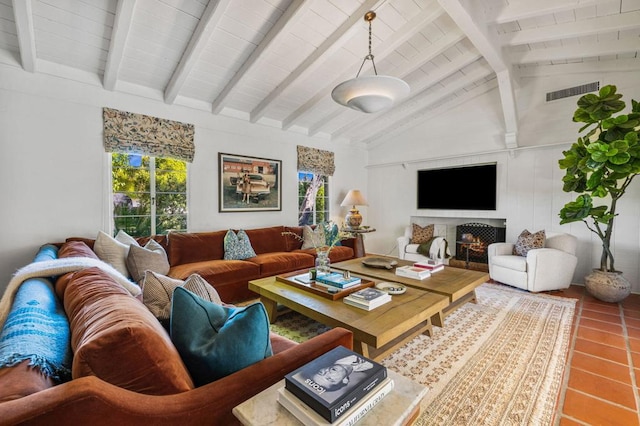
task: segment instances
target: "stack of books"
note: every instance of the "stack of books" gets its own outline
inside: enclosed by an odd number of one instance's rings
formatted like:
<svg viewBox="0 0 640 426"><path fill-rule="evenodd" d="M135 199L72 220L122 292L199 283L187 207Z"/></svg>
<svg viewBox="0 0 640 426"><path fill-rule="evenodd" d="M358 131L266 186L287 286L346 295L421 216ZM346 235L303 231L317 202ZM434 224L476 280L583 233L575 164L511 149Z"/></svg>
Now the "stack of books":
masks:
<svg viewBox="0 0 640 426"><path fill-rule="evenodd" d="M408 265L406 266L398 267L395 271L396 275L408 278L416 279L421 280L430 277L431 273L430 271L424 268Z"/></svg>
<svg viewBox="0 0 640 426"><path fill-rule="evenodd" d="M285 376L285 387L278 390L278 402L305 425L331 425L350 426L359 420L393 389L394 383L387 375L386 367L341 346L324 354Z"/></svg>
<svg viewBox="0 0 640 426"><path fill-rule="evenodd" d="M357 277L345 277L344 273L333 272L328 274L318 274L315 280L316 284L336 287L342 289L351 287L357 285L361 284L361 279Z"/></svg>
<svg viewBox="0 0 640 426"><path fill-rule="evenodd" d="M433 273L444 270L444 265L443 263L439 263L435 264L430 262L417 262L412 266L421 268L427 270L431 273Z"/></svg>
<svg viewBox="0 0 640 426"><path fill-rule="evenodd" d="M392 298L390 294L384 291L374 288L364 288L348 295L343 298L344 303L366 310L371 310L384 304L390 302Z"/></svg>

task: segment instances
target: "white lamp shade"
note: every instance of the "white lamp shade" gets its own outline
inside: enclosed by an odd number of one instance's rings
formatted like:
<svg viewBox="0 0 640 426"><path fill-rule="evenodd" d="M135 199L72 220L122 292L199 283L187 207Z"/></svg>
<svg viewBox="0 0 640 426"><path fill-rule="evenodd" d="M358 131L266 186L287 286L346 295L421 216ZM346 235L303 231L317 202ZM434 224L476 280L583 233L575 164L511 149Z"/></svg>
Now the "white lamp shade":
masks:
<svg viewBox="0 0 640 426"><path fill-rule="evenodd" d="M410 91L408 84L402 80L391 76L374 75L370 76L359 77L345 81L334 88L332 92L332 97L337 103L365 113L374 113L390 107L397 101L407 96Z"/></svg>
<svg viewBox="0 0 640 426"><path fill-rule="evenodd" d="M354 206L358 205L365 206L369 206L366 200L362 194L359 190L350 190L347 194L343 201L342 200L341 206Z"/></svg>

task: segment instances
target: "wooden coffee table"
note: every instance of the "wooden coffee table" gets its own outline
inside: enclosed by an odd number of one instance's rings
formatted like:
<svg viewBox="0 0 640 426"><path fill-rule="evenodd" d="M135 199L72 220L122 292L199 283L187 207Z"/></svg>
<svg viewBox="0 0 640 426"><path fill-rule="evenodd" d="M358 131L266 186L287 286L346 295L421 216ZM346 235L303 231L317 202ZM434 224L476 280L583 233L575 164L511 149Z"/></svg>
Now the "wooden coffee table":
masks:
<svg viewBox="0 0 640 426"><path fill-rule="evenodd" d="M356 258L330 265L333 269L347 270L353 273L385 281L398 282L414 288L433 292L447 296L450 303L448 307L444 309L443 314L448 315L464 303L468 301L476 301L475 289L489 280L489 273L445 266L444 270L433 273L430 277L423 280L412 279L398 276L393 269L383 269L366 266L361 262L367 258L381 258L397 261L398 266L411 265L415 262L398 259L391 257L370 255L362 258Z"/></svg>
<svg viewBox="0 0 640 426"><path fill-rule="evenodd" d="M249 289L259 294L261 301L267 310L271 323L275 322L279 313L278 304L331 327L342 327L352 331L354 338L354 351L374 360L379 360L419 334L425 333L431 336L433 323L441 327L443 323L442 311L450 304L448 297L435 293L409 287L406 293L392 296L392 301L369 311L348 305L340 299L334 301L280 281L273 277L249 281Z"/></svg>

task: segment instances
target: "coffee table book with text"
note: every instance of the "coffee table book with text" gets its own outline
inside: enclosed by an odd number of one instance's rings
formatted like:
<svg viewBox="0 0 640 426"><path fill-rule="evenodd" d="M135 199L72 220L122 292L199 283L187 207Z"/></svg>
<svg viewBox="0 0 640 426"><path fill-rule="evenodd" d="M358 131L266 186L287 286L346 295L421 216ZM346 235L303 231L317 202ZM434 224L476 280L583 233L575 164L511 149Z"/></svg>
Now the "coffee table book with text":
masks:
<svg viewBox="0 0 640 426"><path fill-rule="evenodd" d="M292 372L285 375L285 389L327 421L333 423L348 412L360 401L369 398L387 378L387 368L380 364L344 347L339 346L324 354Z"/></svg>
<svg viewBox="0 0 640 426"><path fill-rule="evenodd" d="M283 387L279 388L277 398L278 402L300 421L306 426L352 426L360 420L389 393L394 389L395 383L389 376L369 394L358 402L334 422L330 423L307 405L300 400L293 394Z"/></svg>
<svg viewBox="0 0 640 426"><path fill-rule="evenodd" d="M344 303L367 310L371 310L375 308L391 301L392 297L389 293L375 288L366 288L350 294L343 298Z"/></svg>

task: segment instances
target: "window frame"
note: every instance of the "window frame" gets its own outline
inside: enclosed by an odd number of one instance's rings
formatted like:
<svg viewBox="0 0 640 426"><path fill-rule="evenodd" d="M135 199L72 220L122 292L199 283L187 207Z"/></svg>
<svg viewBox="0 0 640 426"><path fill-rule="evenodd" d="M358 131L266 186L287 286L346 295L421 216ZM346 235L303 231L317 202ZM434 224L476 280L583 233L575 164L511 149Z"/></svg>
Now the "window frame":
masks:
<svg viewBox="0 0 640 426"><path fill-rule="evenodd" d="M103 220L105 224L104 228L113 236L115 232L115 217L113 205L113 179L112 175L113 157L113 153L109 152L105 156L105 165L106 185L105 208L102 209L105 213ZM155 160L160 157L144 154L138 154L144 156L148 156L150 160L149 165L150 170L154 170L154 173L150 173L150 188L154 189L150 191L151 205L151 209L150 213L153 227L152 230L157 227L157 213L156 206L157 206L155 193L156 173ZM186 210L186 232L190 229L190 194L191 168L189 162L177 158L178 161L184 161L186 166L186 182L185 186ZM133 153L114 153L116 154L135 154ZM153 231L150 235L155 235Z"/></svg>

